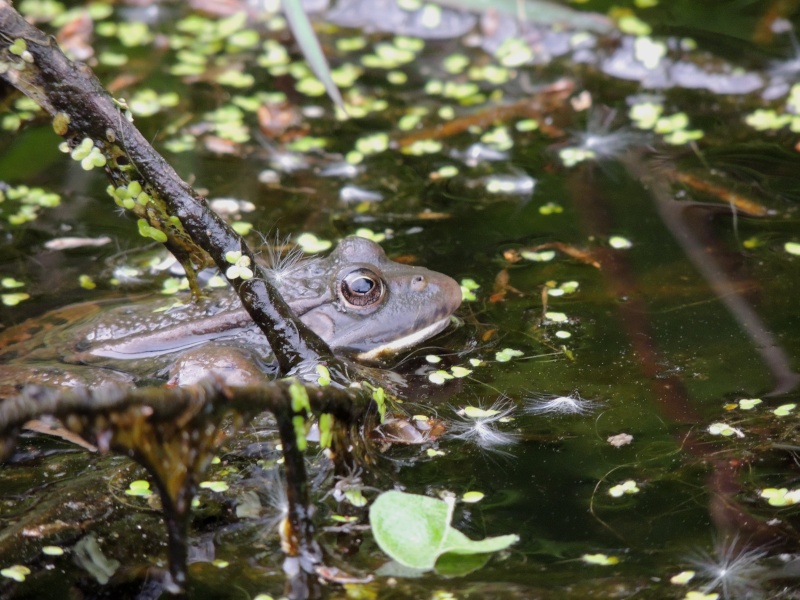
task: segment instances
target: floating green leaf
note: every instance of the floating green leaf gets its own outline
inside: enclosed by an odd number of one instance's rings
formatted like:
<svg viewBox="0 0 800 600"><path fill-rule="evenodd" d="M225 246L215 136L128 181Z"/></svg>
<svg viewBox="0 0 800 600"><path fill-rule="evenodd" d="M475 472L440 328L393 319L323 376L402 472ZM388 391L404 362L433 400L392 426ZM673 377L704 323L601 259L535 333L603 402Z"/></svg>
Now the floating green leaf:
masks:
<svg viewBox="0 0 800 600"><path fill-rule="evenodd" d="M743 410L750 410L762 402L762 400L757 398L751 398L749 399L743 399L739 400L739 407Z"/></svg>
<svg viewBox="0 0 800 600"><path fill-rule="evenodd" d="M459 378L465 377L473 372L472 370L459 366L455 366L451 368L451 372L454 377Z"/></svg>
<svg viewBox="0 0 800 600"><path fill-rule="evenodd" d="M677 585L684 585L693 579L695 575L695 571L689 570L685 570L675 575L670 578L670 583Z"/></svg>
<svg viewBox="0 0 800 600"><path fill-rule="evenodd" d="M603 554L600 553L596 554L584 554L581 558L583 561L589 564L604 566L611 566L619 563L619 558L615 556L610 556Z"/></svg>
<svg viewBox="0 0 800 600"><path fill-rule="evenodd" d="M613 497L620 497L626 494L634 494L639 492L640 490L634 480L628 480L623 483L616 485L609 489L609 494Z"/></svg>
<svg viewBox="0 0 800 600"><path fill-rule="evenodd" d="M462 501L466 503L476 503L482 500L486 496L482 492L476 491L469 491L464 493L462 497Z"/></svg>
<svg viewBox="0 0 800 600"><path fill-rule="evenodd" d="M125 492L125 494L131 496L148 497L152 496L153 492L150 488L150 483L145 480L135 480L130 483L129 488Z"/></svg>
<svg viewBox="0 0 800 600"><path fill-rule="evenodd" d="M520 539L516 534L488 538L478 541L472 540L450 526L453 508L453 502L395 491L389 491L380 495L370 508L370 524L376 541L382 550L397 562L405 566L422 570L433 570L438 558L449 553L464 555L484 554L503 550Z"/></svg>
<svg viewBox="0 0 800 600"><path fill-rule="evenodd" d="M3 305L10 306L16 306L21 302L30 298L29 294L23 292L19 293L15 293L1 294L0 299Z"/></svg>
<svg viewBox="0 0 800 600"><path fill-rule="evenodd" d="M22 287L24 287L24 282L17 280L12 277L5 277L0 280L0 287L7 289L12 289Z"/></svg>
<svg viewBox="0 0 800 600"><path fill-rule="evenodd" d="M509 348L505 348L502 350L495 353L495 359L499 362L509 362L513 358L523 356L523 352L515 349Z"/></svg>
<svg viewBox="0 0 800 600"><path fill-rule="evenodd" d="M230 488L227 483L223 481L204 481L199 484L199 487L203 489L208 489L212 491L220 493L226 491Z"/></svg>
<svg viewBox="0 0 800 600"><path fill-rule="evenodd" d="M794 255L800 255L800 243L794 242L787 242L784 244L784 248L787 253Z"/></svg>
<svg viewBox="0 0 800 600"><path fill-rule="evenodd" d="M315 253L324 251L328 249L332 246L332 242L327 240L321 240L311 233L303 233L297 239L297 244L307 253Z"/></svg>
<svg viewBox="0 0 800 600"><path fill-rule="evenodd" d="M18 582L23 582L25 579L31 572L29 568L23 565L13 565L13 566L0 570L0 574L4 577L12 579Z"/></svg>

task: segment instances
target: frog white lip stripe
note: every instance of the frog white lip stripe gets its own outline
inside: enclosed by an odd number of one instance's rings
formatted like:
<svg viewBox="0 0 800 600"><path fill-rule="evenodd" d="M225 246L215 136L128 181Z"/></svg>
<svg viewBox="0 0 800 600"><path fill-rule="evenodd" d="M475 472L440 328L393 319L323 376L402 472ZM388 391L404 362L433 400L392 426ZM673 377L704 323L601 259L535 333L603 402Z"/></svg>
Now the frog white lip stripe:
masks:
<svg viewBox="0 0 800 600"><path fill-rule="evenodd" d="M419 330L417 330L406 336L391 341L385 344L358 354L357 359L366 361L375 360L387 353L393 353L411 347L424 340L442 331L450 322L450 317L449 315Z"/></svg>

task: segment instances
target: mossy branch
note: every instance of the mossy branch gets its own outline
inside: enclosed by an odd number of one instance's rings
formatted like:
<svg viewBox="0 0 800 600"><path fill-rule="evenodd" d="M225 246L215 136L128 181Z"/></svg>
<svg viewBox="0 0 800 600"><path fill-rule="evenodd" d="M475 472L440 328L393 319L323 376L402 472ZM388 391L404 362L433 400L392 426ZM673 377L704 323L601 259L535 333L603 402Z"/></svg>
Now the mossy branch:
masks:
<svg viewBox="0 0 800 600"><path fill-rule="evenodd" d="M227 277L247 311L266 336L284 374L296 369L303 363L322 362L328 364L335 379L342 383L344 368L317 335L295 317L255 260L255 256L244 240L214 212L209 209L204 199L197 194L152 147L127 118L125 108L113 99L86 65L71 61L62 53L53 39L26 22L7 0L0 0L0 76L32 99L53 116L54 131L66 139L73 151L90 139L96 161L95 166L103 166L116 189L135 181L140 183L154 202L151 211L143 211L149 226L167 236L167 245L184 265L188 267L193 251L181 237L183 233L196 245L206 251L223 274L230 266L225 253L238 252L252 264L256 276L247 278Z"/></svg>

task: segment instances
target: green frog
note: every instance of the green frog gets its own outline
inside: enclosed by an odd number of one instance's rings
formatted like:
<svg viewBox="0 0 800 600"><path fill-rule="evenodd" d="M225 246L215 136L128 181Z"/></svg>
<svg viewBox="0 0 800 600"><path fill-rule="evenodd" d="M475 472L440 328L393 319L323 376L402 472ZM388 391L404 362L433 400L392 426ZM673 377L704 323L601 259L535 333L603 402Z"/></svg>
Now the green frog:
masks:
<svg viewBox="0 0 800 600"><path fill-rule="evenodd" d="M251 320L231 290L219 290L198 301L164 310L175 302L173 298L130 303L118 300L71 305L19 324L0 334L0 398L15 394L27 383L67 387L100 385L109 382L132 385L166 381L171 385L188 385L214 373L231 385L257 384L275 376L276 369L267 340ZM271 277L296 315L335 351L348 353L367 362L417 344L443 330L462 300L460 287L451 277L420 267L401 264L390 260L379 245L362 237L348 237L326 258L312 258L270 270Z"/></svg>

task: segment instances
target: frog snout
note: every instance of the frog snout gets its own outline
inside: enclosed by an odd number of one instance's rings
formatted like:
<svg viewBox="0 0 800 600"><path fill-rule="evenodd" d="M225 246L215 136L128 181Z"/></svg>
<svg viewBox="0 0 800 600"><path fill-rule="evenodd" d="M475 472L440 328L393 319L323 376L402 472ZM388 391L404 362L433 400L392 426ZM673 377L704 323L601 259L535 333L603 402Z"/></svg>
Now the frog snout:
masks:
<svg viewBox="0 0 800 600"><path fill-rule="evenodd" d="M439 284L441 291L441 296L443 300L442 304L446 308L447 314L451 314L458 309L462 301L462 295L461 286L453 279L447 276L442 275Z"/></svg>

